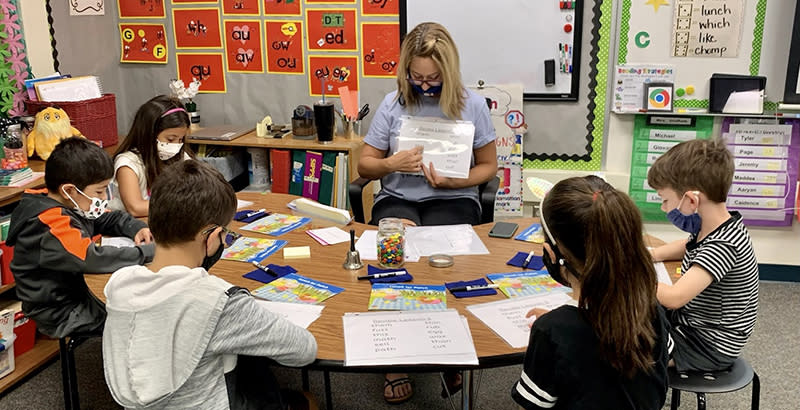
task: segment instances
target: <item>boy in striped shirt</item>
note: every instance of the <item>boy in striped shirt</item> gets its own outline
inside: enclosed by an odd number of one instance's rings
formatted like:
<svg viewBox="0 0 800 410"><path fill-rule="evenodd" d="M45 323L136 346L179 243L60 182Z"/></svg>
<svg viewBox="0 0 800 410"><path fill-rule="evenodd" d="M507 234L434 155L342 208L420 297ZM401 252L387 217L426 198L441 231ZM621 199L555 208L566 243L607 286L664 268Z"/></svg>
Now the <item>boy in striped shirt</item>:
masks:
<svg viewBox="0 0 800 410"><path fill-rule="evenodd" d="M657 298L662 305L670 310L669 319L672 325L671 335L675 342L671 362L679 372L693 371L712 372L729 368L741 352L755 325L758 297L758 267L749 234L738 212L729 212L726 206L727 195L731 186L734 169L733 157L722 140L692 140L678 144L656 160L648 173L648 183L662 198L662 209L673 224L690 235L687 239L669 243L652 250L654 261L682 259L680 279L671 286L659 283Z"/></svg>

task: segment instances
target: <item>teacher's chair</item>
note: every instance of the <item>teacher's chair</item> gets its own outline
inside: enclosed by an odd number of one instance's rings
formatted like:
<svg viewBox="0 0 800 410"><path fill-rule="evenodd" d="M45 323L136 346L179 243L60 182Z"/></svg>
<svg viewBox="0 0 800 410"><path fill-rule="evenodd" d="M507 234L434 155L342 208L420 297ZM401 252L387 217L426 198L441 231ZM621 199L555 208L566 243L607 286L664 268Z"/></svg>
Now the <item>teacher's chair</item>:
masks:
<svg viewBox="0 0 800 410"><path fill-rule="evenodd" d="M493 222L495 197L498 190L500 179L496 175L494 178L478 186L479 195L479 199L481 207L481 224L486 223ZM349 198L352 212L355 221L361 223L366 223L363 201L363 188L374 180L359 177L350 183L349 188Z"/></svg>
<svg viewBox="0 0 800 410"><path fill-rule="evenodd" d="M760 382L758 376L751 366L743 358L738 358L728 370L706 374L692 372L680 375L672 366L668 371L669 384L672 389L671 410L677 410L680 404L680 395L681 391L697 393L697 410L706 410L706 393L726 393L740 390L752 382L751 410L758 410L760 397Z"/></svg>

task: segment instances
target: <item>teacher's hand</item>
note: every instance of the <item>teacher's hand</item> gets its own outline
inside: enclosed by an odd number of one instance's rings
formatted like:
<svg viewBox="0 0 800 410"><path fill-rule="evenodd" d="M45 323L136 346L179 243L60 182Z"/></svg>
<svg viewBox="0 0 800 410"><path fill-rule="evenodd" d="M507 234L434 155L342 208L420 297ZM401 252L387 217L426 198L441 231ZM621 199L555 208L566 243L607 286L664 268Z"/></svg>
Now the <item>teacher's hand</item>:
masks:
<svg viewBox="0 0 800 410"><path fill-rule="evenodd" d="M390 168L394 171L411 172L420 172L422 165L422 147L420 146L407 150L399 151L386 159L389 161Z"/></svg>
<svg viewBox="0 0 800 410"><path fill-rule="evenodd" d="M428 181L429 184L434 188L448 188L452 187L452 179L448 177L444 177L440 175L438 175L436 171L432 162L431 162L427 168L423 163L422 168L423 173Z"/></svg>

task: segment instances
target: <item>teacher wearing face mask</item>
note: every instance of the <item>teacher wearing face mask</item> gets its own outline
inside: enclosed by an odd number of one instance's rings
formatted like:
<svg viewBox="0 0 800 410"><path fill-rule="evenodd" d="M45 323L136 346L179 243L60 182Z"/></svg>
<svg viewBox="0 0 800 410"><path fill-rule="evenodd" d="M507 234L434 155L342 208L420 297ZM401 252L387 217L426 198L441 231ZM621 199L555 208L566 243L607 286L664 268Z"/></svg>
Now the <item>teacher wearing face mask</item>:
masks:
<svg viewBox="0 0 800 410"><path fill-rule="evenodd" d="M380 179L382 188L376 197L372 210L372 224L376 224L384 217L400 217L408 225L480 224L481 211L477 186L493 178L497 174L496 137L485 98L465 88L461 79L458 51L451 36L441 24L427 22L419 24L406 35L401 46L400 59L397 70L397 90L390 93L383 99L367 134L358 165L359 176L369 179ZM420 117L430 117L473 122L475 129L472 141L472 158L468 177L462 179L445 177L439 174L432 163L423 163L421 147L401 151L397 150L401 118L405 115ZM384 386L384 397L387 402L400 403L409 399L413 392L407 374L386 374ZM456 372L445 372L443 379L447 389L442 389L442 397L460 390L462 377Z"/></svg>
<svg viewBox="0 0 800 410"><path fill-rule="evenodd" d="M421 225L479 224L481 212L477 186L495 177L497 170L496 147L494 142L496 137L485 98L464 87L461 78L458 52L451 36L441 24L427 22L420 24L408 33L402 42L397 73L397 90L390 93L383 99L364 140L365 144L359 160L358 171L361 177L381 180L381 190L376 197L372 212L372 225L385 217L397 217ZM432 163L423 163L421 147L401 151L397 150L397 139L403 115L418 117L434 117L451 120L470 121L476 126L472 142L472 161L468 177L463 179L444 177L439 174Z"/></svg>

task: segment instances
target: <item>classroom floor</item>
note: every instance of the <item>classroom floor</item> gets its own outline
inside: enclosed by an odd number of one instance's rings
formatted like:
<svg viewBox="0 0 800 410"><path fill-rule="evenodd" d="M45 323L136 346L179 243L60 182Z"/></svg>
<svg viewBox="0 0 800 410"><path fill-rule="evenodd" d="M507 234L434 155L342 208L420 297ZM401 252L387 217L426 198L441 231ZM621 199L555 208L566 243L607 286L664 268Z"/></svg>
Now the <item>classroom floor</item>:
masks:
<svg viewBox="0 0 800 410"><path fill-rule="evenodd" d="M743 353L760 376L762 388L760 408L773 410L796 409L800 400L800 391L797 387L798 373L800 366L800 344L797 337L800 333L800 304L797 299L800 294L800 283L762 282L758 320L755 331ZM412 375L416 392L414 397L404 405L394 406L386 404L382 397L382 374L332 374L334 408L353 410L400 409L450 409L449 403L439 397L440 385L437 374ZM0 398L0 410L54 409L63 408L63 398L61 390L60 363L57 360ZM98 338L80 346L76 352L82 409L118 409L105 386L101 360L101 344ZM509 395L511 386L519 375L521 365L484 371L476 409L517 409ZM738 392L719 395L709 395L708 409L731 410L750 409L750 387ZM300 388L300 372L292 369L276 369L276 375L291 387ZM322 373L311 371L311 387L323 409L324 407ZM684 392L681 410L696 409L694 396ZM456 397L456 406L461 401Z"/></svg>

